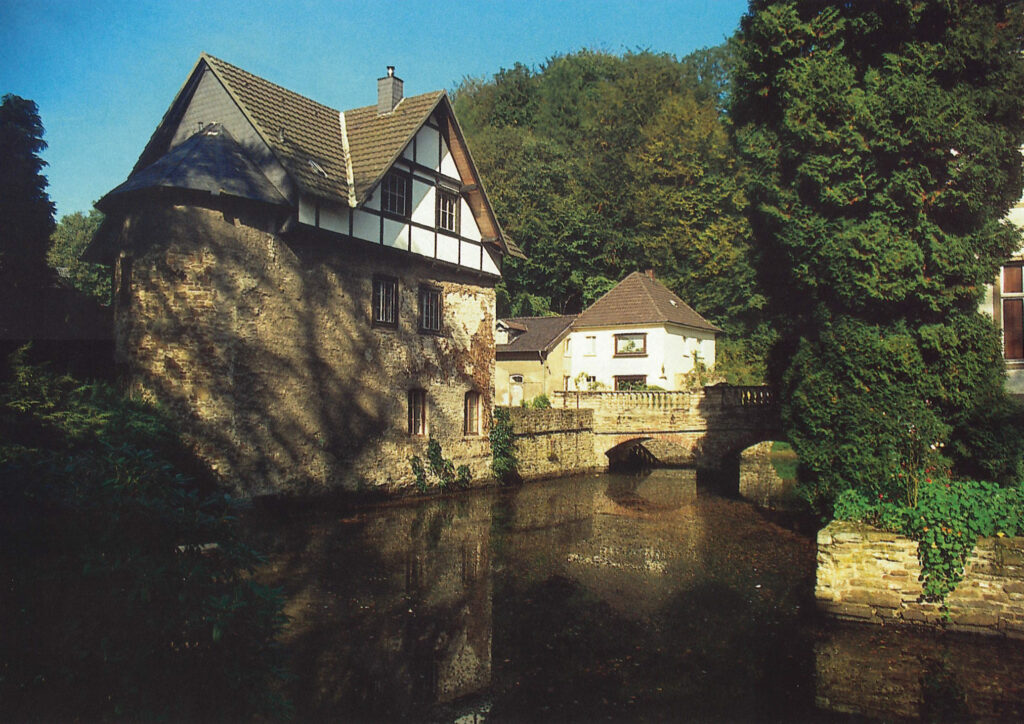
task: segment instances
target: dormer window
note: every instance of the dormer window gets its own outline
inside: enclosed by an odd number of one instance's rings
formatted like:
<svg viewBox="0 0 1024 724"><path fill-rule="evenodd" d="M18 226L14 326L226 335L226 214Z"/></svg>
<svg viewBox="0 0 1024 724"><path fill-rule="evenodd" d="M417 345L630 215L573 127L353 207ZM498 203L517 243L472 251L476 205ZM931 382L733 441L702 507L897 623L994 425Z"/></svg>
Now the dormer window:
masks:
<svg viewBox="0 0 1024 724"><path fill-rule="evenodd" d="M383 212L404 217L409 216L409 176L393 171L387 174L381 184L381 203Z"/></svg>
<svg viewBox="0 0 1024 724"><path fill-rule="evenodd" d="M458 193L442 188L437 188L436 223L438 229L452 232L457 234L459 231L459 220L458 216L459 198Z"/></svg>

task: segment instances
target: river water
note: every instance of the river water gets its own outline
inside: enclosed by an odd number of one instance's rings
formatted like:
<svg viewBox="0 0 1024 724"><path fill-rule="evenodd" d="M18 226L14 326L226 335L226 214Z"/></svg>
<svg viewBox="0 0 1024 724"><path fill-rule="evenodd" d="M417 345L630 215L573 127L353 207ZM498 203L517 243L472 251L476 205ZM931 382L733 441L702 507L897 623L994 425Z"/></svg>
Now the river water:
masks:
<svg viewBox="0 0 1024 724"><path fill-rule="evenodd" d="M344 510L327 504L262 510L251 521L270 557L259 578L284 588L291 622L283 637L294 679L286 686L299 720L512 722L533 721L680 721L978 719L1016 721L1024 719L1024 648L1019 642L909 633L873 627L845 626L820 620L813 603L815 546L813 532L797 532L747 503L698 492L692 472L659 469L647 475L588 475L456 494L449 497Z"/></svg>

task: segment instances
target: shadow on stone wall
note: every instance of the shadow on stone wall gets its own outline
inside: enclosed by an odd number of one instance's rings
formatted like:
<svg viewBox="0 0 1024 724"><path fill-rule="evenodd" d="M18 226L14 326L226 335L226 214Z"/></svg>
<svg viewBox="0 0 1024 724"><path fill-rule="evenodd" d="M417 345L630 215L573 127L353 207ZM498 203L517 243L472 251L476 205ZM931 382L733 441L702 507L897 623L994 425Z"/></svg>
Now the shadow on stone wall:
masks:
<svg viewBox="0 0 1024 724"><path fill-rule="evenodd" d="M130 215L122 227L123 244L131 253L131 292L118 290L116 324L120 360L130 369L134 389L167 405L183 422L183 431L218 475L242 494L313 493L328 488L355 490L374 485L392 487L411 483L408 456L423 453L427 440L407 435L406 391L415 388L430 390L431 434L443 441L448 456L469 458L477 477L486 469L486 437L462 443L463 389L450 384L458 378L470 390L491 372L472 363L452 338L417 334L406 327L414 323L418 282L428 276L454 295L456 283L440 271L386 256L400 282L402 323L397 330L374 330L369 322L372 277L383 265L379 250L346 243L334 235L311 233L282 237L274 232L280 222L272 208L222 201L218 209L153 202Z"/></svg>

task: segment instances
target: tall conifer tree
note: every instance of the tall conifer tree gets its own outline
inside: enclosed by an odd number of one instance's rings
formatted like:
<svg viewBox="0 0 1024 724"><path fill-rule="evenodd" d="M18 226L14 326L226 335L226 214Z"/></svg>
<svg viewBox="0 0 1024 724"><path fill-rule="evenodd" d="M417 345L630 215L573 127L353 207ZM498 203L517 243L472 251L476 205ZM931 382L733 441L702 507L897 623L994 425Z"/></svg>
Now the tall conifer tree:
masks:
<svg viewBox="0 0 1024 724"><path fill-rule="evenodd" d="M1024 70L1021 3L974 0L895 0L839 3L823 0L753 0L741 24L732 111L740 142L751 168L750 202L760 272L781 336L770 370L782 393L784 421L811 478L818 503L825 509L838 490L853 487L884 497L897 494L903 468L944 463L937 451L944 449L963 470L979 452L961 444L982 413L1001 404L1003 375L996 329L977 311L983 286L996 277L1001 261L1021 245L1020 233L1003 219L1021 194L1021 146L1024 140Z"/></svg>
<svg viewBox="0 0 1024 724"><path fill-rule="evenodd" d="M37 105L32 101L8 93L0 104L0 307L0 336L22 336L36 326L39 309L39 295L51 277L46 260L50 236L54 229L54 206L46 190L48 183L41 170L47 164L38 155L46 147Z"/></svg>

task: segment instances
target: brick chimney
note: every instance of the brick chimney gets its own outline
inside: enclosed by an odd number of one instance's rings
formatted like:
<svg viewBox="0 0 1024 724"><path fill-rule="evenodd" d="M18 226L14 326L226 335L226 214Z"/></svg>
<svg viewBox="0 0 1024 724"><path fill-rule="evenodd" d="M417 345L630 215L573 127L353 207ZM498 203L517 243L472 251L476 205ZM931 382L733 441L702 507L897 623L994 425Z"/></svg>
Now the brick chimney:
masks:
<svg viewBox="0 0 1024 724"><path fill-rule="evenodd" d="M649 278L653 280L655 279L655 275L654 270L653 268L646 268L645 273Z"/></svg>
<svg viewBox="0 0 1024 724"><path fill-rule="evenodd" d="M378 79L378 97L377 110L378 114L384 114L393 111L403 97L403 81L394 75L395 66L387 66L387 76Z"/></svg>

